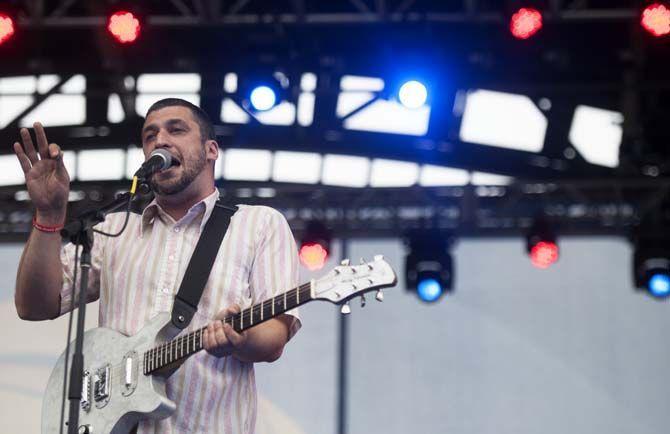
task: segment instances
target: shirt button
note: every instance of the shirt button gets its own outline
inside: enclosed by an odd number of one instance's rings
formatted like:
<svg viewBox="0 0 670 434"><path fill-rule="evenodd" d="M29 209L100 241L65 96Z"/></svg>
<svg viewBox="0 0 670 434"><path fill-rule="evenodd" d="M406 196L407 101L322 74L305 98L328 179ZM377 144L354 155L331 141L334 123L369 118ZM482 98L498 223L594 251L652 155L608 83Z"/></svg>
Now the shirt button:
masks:
<svg viewBox="0 0 670 434"><path fill-rule="evenodd" d="M168 258L170 261L174 261L175 257L175 256L171 254L171 255L168 256Z"/></svg>
<svg viewBox="0 0 670 434"><path fill-rule="evenodd" d="M165 287L167 288L163 288L162 291L163 293L167 294L171 293L170 292L169 288Z"/></svg>
<svg viewBox="0 0 670 434"><path fill-rule="evenodd" d="M174 232L177 233L180 231L180 227L174 227Z"/></svg>

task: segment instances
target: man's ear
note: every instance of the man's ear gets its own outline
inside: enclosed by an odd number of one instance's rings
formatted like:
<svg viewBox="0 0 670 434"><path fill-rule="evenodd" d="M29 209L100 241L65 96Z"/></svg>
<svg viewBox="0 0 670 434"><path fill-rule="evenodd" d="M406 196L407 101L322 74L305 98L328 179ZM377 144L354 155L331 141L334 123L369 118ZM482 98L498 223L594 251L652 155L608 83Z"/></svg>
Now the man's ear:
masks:
<svg viewBox="0 0 670 434"><path fill-rule="evenodd" d="M208 140L205 142L206 156L208 160L216 161L218 159L219 151L219 147L218 143L214 140Z"/></svg>

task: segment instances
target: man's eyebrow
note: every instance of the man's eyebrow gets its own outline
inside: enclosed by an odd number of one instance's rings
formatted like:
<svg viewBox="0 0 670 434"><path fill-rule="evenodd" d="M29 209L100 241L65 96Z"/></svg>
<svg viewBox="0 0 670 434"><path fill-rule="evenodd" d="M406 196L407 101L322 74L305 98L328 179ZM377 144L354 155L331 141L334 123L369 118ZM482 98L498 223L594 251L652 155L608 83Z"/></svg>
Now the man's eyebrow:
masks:
<svg viewBox="0 0 670 434"><path fill-rule="evenodd" d="M167 126L173 126L179 124L188 127L188 123L182 119L176 118L174 119L169 119L166 123Z"/></svg>
<svg viewBox="0 0 670 434"><path fill-rule="evenodd" d="M142 131L142 135L150 131L154 131L158 130L158 129L157 125L153 124L152 124L145 126Z"/></svg>

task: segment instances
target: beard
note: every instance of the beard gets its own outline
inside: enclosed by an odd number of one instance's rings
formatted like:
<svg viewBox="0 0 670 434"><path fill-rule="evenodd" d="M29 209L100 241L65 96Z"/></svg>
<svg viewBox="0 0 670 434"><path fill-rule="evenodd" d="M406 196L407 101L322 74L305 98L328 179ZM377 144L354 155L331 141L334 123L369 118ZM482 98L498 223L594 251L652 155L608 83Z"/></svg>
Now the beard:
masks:
<svg viewBox="0 0 670 434"><path fill-rule="evenodd" d="M152 176L149 183L152 189L156 194L165 195L173 195L179 193L187 188L194 180L206 167L206 156L204 148L197 155L197 159L189 161L185 158L181 165L181 174L175 177L159 181L157 181L160 171Z"/></svg>

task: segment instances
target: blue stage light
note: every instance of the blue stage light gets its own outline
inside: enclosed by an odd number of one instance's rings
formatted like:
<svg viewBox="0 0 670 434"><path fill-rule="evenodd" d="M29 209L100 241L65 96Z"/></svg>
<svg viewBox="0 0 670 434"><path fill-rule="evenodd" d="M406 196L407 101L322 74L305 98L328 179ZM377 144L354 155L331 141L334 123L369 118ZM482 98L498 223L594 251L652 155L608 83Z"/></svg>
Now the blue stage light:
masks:
<svg viewBox="0 0 670 434"><path fill-rule="evenodd" d="M648 289L651 294L656 297L667 297L670 293L670 275L663 273L655 273L650 277L648 284Z"/></svg>
<svg viewBox="0 0 670 434"><path fill-rule="evenodd" d="M411 80L404 83L400 88L398 95L400 102L405 106L413 109L421 107L426 103L428 94L426 86L420 82L415 80Z"/></svg>
<svg viewBox="0 0 670 434"><path fill-rule="evenodd" d="M435 301L441 297L443 290L442 286L436 279L430 278L426 278L419 281L417 285L417 291L419 298L423 301L427 302L431 302Z"/></svg>
<svg viewBox="0 0 670 434"><path fill-rule="evenodd" d="M277 96L274 90L268 86L261 85L253 89L250 95L250 101L253 108L258 111L265 111L270 109L275 106L277 100Z"/></svg>

